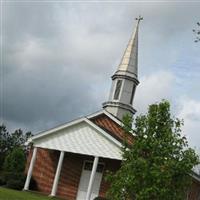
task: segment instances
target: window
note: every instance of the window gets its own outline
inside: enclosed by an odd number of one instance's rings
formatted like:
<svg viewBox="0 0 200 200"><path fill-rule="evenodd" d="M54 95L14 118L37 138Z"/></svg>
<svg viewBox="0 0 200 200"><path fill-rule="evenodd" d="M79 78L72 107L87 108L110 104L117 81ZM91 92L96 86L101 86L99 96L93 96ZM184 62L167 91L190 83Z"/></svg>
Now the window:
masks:
<svg viewBox="0 0 200 200"><path fill-rule="evenodd" d="M135 92L135 85L133 85L132 90L130 102L131 105L133 102L133 100Z"/></svg>
<svg viewBox="0 0 200 200"><path fill-rule="evenodd" d="M86 161L84 165L84 170L91 171L93 166L93 162L87 161ZM95 171L102 173L104 168L104 164L100 163L99 163L97 167L97 170Z"/></svg>
<svg viewBox="0 0 200 200"><path fill-rule="evenodd" d="M114 100L118 100L119 99L120 89L121 91L122 80L118 80L116 84L114 96Z"/></svg>

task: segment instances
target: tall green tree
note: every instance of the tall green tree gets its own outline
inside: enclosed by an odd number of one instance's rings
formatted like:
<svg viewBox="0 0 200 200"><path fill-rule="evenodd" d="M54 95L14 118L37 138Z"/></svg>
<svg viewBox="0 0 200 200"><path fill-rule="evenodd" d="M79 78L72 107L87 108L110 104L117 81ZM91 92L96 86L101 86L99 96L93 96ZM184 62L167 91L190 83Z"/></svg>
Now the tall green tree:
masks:
<svg viewBox="0 0 200 200"><path fill-rule="evenodd" d="M3 172L2 177L3 185L4 183L7 187L15 189L22 189L24 184L25 179L25 175L24 173L26 157L23 149L21 148L23 147L16 147L11 151L9 152L5 159L3 166Z"/></svg>
<svg viewBox="0 0 200 200"><path fill-rule="evenodd" d="M12 133L9 133L7 130L5 125L0 125L0 172L1 170L6 156L14 149L19 147L23 149L24 153L25 153L27 149L26 148L25 143L30 136L31 136L31 132L23 133L24 132L20 129L16 130Z"/></svg>
<svg viewBox="0 0 200 200"><path fill-rule="evenodd" d="M0 128L0 170L1 170L3 165L6 154L9 148L9 144L8 143L10 142L8 142L10 139L10 135L5 126L3 125L1 125Z"/></svg>
<svg viewBox="0 0 200 200"><path fill-rule="evenodd" d="M23 149L21 147L17 147L11 151L6 157L4 163L3 168L5 172L10 172L21 173L19 172L23 173L25 168L25 163L26 159Z"/></svg>
<svg viewBox="0 0 200 200"><path fill-rule="evenodd" d="M192 172L192 168L200 161L194 150L188 147L188 143L185 137L181 135L181 127L184 123L178 119L172 119L170 112L170 104L166 101L160 102L162 103L150 105L147 114L136 117L134 124L135 126L131 132L131 118L127 116L125 118L124 131L128 134L133 131L135 134L134 144L128 146L124 146L123 151L123 158L121 166L117 173L108 175L107 179L111 182L111 187L108 193L108 198L111 200L127 200L131 199L140 200L183 200L190 185L191 181L190 173Z"/></svg>

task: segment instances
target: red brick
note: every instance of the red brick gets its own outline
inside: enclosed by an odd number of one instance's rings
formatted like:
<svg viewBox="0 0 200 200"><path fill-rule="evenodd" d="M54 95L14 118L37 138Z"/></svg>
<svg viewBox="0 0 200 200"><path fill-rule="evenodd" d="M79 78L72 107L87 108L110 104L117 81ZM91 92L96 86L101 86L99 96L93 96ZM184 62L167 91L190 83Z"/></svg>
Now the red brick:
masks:
<svg viewBox="0 0 200 200"><path fill-rule="evenodd" d="M91 119L91 121L97 125L104 130L105 130L112 136L116 139L120 141L121 143L124 140L125 136L125 135L124 131L122 127L107 116L104 114L100 114L102 115L99 115ZM134 137L130 135L127 135L127 139L129 144L132 144L134 140Z"/></svg>
<svg viewBox="0 0 200 200"><path fill-rule="evenodd" d="M76 198L84 160L93 160L93 158L89 156L74 154L66 152L65 155L62 168L59 182L57 192L57 196L61 197L68 200L76 200ZM37 156L36 161L33 172L33 177L37 184L37 191L50 195L56 170L60 152L46 149L38 148ZM124 138L124 132L121 126L120 126L115 122L104 114L98 116L91 119L91 121L100 127L105 130L111 135L118 140L122 142ZM101 158L100 161L106 164L104 169L103 176L100 188L99 195L104 197L110 185L105 180L106 172L107 170L115 172L119 169L121 162L117 160L105 159ZM199 200L200 192L200 183L194 180L189 194L189 200ZM31 150L27 159L26 172L27 172L32 155L32 150ZM129 136L128 139L129 144L132 144L134 140L133 136Z"/></svg>

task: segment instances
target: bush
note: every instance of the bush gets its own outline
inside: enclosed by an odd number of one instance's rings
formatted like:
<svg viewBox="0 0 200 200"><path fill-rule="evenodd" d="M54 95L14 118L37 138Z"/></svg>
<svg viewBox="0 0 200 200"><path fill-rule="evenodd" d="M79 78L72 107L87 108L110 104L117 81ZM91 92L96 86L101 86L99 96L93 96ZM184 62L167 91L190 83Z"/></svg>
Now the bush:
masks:
<svg viewBox="0 0 200 200"><path fill-rule="evenodd" d="M6 181L6 185L8 188L21 190L23 188L26 176L25 176L23 172L5 172L4 174L4 178Z"/></svg>
<svg viewBox="0 0 200 200"><path fill-rule="evenodd" d="M24 180L25 182L24 178L25 177L21 178L22 179L18 180L13 179L7 180L6 186L9 188L18 190L22 190L24 186Z"/></svg>
<svg viewBox="0 0 200 200"><path fill-rule="evenodd" d="M5 159L3 168L5 172L24 172L25 166L25 154L22 148L16 148L8 154Z"/></svg>
<svg viewBox="0 0 200 200"><path fill-rule="evenodd" d="M109 200L107 198L103 197L99 197L101 196L94 198L94 200Z"/></svg>
<svg viewBox="0 0 200 200"><path fill-rule="evenodd" d="M4 177L2 173L0 173L0 186L2 186L6 184L5 178Z"/></svg>
<svg viewBox="0 0 200 200"><path fill-rule="evenodd" d="M25 167L25 156L24 152L22 148L16 148L6 156L3 167L4 171L3 172L3 180L5 180L7 188L8 187L14 189L22 189L24 185L25 179L24 171Z"/></svg>

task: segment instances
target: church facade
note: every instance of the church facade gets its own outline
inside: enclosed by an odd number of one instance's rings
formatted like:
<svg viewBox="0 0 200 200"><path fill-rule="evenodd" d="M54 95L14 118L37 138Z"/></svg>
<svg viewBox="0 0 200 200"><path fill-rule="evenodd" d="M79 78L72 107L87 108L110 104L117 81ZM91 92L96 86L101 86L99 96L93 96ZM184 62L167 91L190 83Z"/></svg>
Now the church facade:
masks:
<svg viewBox="0 0 200 200"><path fill-rule="evenodd" d="M106 182L104 178L107 170L114 172L120 168L122 157L121 150L124 134L121 121L124 114L128 113L132 115L137 111L132 106L136 88L139 82L138 79L138 31L141 18L139 16L136 26L119 65L116 71L112 77L112 84L108 101L104 102L102 110L84 117L77 119L57 127L33 136L29 141L33 147L30 152L27 162L26 170L27 176L26 181L24 186L24 190L35 190L53 197L58 196L68 200L92 200L98 196L105 197L110 184ZM191 200L200 200L200 177L195 174L192 189L188 197ZM134 140L134 136L129 136L128 141L131 144ZM33 179L35 184L30 180Z"/></svg>

